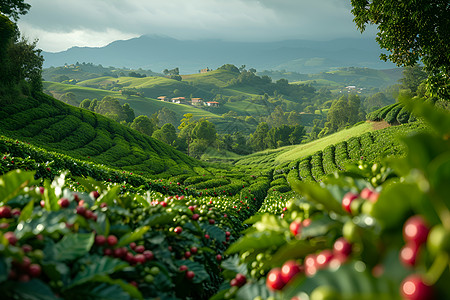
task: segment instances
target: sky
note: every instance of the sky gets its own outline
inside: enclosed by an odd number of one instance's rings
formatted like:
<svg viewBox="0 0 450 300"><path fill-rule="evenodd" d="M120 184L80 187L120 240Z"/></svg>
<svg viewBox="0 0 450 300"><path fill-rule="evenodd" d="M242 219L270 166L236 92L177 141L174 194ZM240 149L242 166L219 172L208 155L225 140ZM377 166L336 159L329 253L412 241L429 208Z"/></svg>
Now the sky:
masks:
<svg viewBox="0 0 450 300"><path fill-rule="evenodd" d="M62 51L74 46L102 47L116 40L123 40L147 34L165 36L183 40L216 39L231 41L277 41L291 39L328 40L339 38L348 38L375 37L375 32L373 28L366 31L363 35L356 29L351 12L350 0L63 0L28 0L32 7L28 14L21 17L18 24L22 33L30 39L39 39L38 46L45 51L54 52Z"/></svg>

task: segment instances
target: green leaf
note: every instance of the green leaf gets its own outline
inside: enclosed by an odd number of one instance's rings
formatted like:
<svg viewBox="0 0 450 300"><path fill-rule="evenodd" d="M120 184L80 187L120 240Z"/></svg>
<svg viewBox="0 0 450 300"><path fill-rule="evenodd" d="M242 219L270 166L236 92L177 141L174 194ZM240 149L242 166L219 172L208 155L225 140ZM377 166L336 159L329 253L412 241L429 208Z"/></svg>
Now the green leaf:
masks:
<svg viewBox="0 0 450 300"><path fill-rule="evenodd" d="M410 210L411 210L413 202L421 201L422 193L418 189L417 185L409 183L393 183L389 184L381 191L377 202L375 202L371 211L371 216L377 219L380 224L385 228L394 228L401 225Z"/></svg>
<svg viewBox="0 0 450 300"><path fill-rule="evenodd" d="M97 181L90 177L86 178L82 177L74 177L74 180L80 183L80 185L84 187L89 193L92 191L105 190L108 188L103 182Z"/></svg>
<svg viewBox="0 0 450 300"><path fill-rule="evenodd" d="M277 247L285 243L285 239L284 235L281 235L277 232L255 232L251 234L242 237L228 248L226 252L227 255L240 252L241 251L251 249L262 249L274 247Z"/></svg>
<svg viewBox="0 0 450 300"><path fill-rule="evenodd" d="M340 201L336 200L331 193L327 189L322 187L318 184L314 183L308 183L298 182L292 185L292 189L298 193L305 196L308 200L317 203L322 204L327 211L332 211L338 214L343 215L347 214L343 209Z"/></svg>
<svg viewBox="0 0 450 300"><path fill-rule="evenodd" d="M60 261L72 260L87 254L90 250L94 242L94 233L80 234L72 233L64 236L61 241L55 244L52 250L53 254L52 256L53 260Z"/></svg>
<svg viewBox="0 0 450 300"><path fill-rule="evenodd" d="M138 194L136 194L134 200L135 202L140 204L144 207L149 207L150 205L149 201L145 198L142 196Z"/></svg>
<svg viewBox="0 0 450 300"><path fill-rule="evenodd" d="M120 191L120 187L119 185L115 185L106 192L108 193L101 194L99 198L95 201L98 203L102 203L103 202L107 204L109 206L115 205L114 202L115 199L117 199Z"/></svg>
<svg viewBox="0 0 450 300"><path fill-rule="evenodd" d="M34 200L32 199L22 210L20 216L18 220L19 224L20 222L24 222L26 221L32 216L34 207Z"/></svg>
<svg viewBox="0 0 450 300"><path fill-rule="evenodd" d="M60 206L58 204L58 198L55 193L55 189L54 188L48 180L47 179L44 183L44 188L45 188L43 196L43 199L45 203L44 208L49 211L56 211L60 210Z"/></svg>
<svg viewBox="0 0 450 300"><path fill-rule="evenodd" d="M255 223L253 226L257 231L274 231L282 233L286 232L288 225L286 221L274 215L265 213L267 214L262 215L261 220L261 221Z"/></svg>
<svg viewBox="0 0 450 300"><path fill-rule="evenodd" d="M27 171L27 172L19 170L14 170L7 173L0 177L0 203L7 203L8 201L21 193L24 187L33 185L38 183L39 181L34 179L35 171Z"/></svg>
<svg viewBox="0 0 450 300"><path fill-rule="evenodd" d="M163 225L170 224L173 222L173 218L177 215L174 212L170 213L165 212L163 213L154 214L148 217L143 223L151 227L157 225Z"/></svg>
<svg viewBox="0 0 450 300"><path fill-rule="evenodd" d="M275 296L275 294L267 289L264 279L262 279L258 281L253 283L248 283L238 290L235 300L251 300L259 296L260 296L264 299L266 299L272 296Z"/></svg>
<svg viewBox="0 0 450 300"><path fill-rule="evenodd" d="M50 287L40 280L36 279L27 282L21 283L19 282L14 285L14 292L18 299L29 300L51 300L58 299L54 294Z"/></svg>
<svg viewBox="0 0 450 300"><path fill-rule="evenodd" d="M226 239L225 232L217 226L206 224L201 224L201 228L203 228L210 237L218 242L218 243L222 243Z"/></svg>
<svg viewBox="0 0 450 300"><path fill-rule="evenodd" d="M139 290L134 286L120 279L112 279L108 276L95 276L92 281L109 283L109 284L113 285L117 285L121 287L123 291L124 291L130 295L132 299L143 299L143 297Z"/></svg>
<svg viewBox="0 0 450 300"><path fill-rule="evenodd" d="M206 271L205 266L202 264L189 260L184 260L180 261L176 261L178 266L185 265L189 268L187 269L195 273L193 280L194 283L200 283L206 280L210 280L210 277Z"/></svg>
<svg viewBox="0 0 450 300"><path fill-rule="evenodd" d="M71 289L64 293L63 298L67 300L71 300L72 299L77 300L81 299L86 300L112 300L110 299L119 300L130 300L131 298L128 292L124 291L124 290L121 286L117 284L113 284L93 282L89 282L85 284L78 287L75 291Z"/></svg>
<svg viewBox="0 0 450 300"><path fill-rule="evenodd" d="M221 266L223 269L231 271L235 273L240 273L248 277L248 273L246 264L240 264L240 260L239 255L233 255L228 258L222 262Z"/></svg>
<svg viewBox="0 0 450 300"><path fill-rule="evenodd" d="M119 259L112 258L107 256L90 256L89 259L83 260L84 269L78 273L70 284L68 288L73 288L73 287L84 283L93 279L94 277L102 275L108 275L120 270L129 266L129 264Z"/></svg>
<svg viewBox="0 0 450 300"><path fill-rule="evenodd" d="M270 260L265 262L263 268L279 266L285 262L290 259L296 259L303 258L307 255L315 252L318 250L325 249L327 245L326 238L317 238L306 241L307 240L295 240L285 244L281 247L278 250L272 257Z"/></svg>
<svg viewBox="0 0 450 300"><path fill-rule="evenodd" d="M98 213L97 222L92 223L91 225L96 232L96 233L102 235L107 236L109 235L110 227L110 223L105 213Z"/></svg>
<svg viewBox="0 0 450 300"><path fill-rule="evenodd" d="M138 228L132 232L130 232L126 234L120 238L117 244L117 247L122 247L131 243L137 240L142 239L143 235L150 229L150 226L144 226L139 228Z"/></svg>
<svg viewBox="0 0 450 300"><path fill-rule="evenodd" d="M287 300L304 293L312 294L310 293L319 286L328 286L338 293L341 299L358 300L356 299L367 300L375 300L382 299L389 300L400 299L399 291L398 287L400 283L392 281L385 277L374 278L367 269L363 262L358 261L343 265L336 269L329 269L319 270L314 276L306 278L302 277L297 278L284 289L284 296Z"/></svg>

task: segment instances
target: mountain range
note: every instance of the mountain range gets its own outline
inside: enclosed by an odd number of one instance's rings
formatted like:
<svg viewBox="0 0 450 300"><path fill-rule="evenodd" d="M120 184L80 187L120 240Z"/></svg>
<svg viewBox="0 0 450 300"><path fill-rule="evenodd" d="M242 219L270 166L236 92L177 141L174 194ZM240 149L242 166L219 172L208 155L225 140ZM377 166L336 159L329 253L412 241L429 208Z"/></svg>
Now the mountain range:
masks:
<svg viewBox="0 0 450 300"><path fill-rule="evenodd" d="M55 53L47 52L42 53L45 59L44 67L57 66L79 62L88 62L105 66L149 69L156 72L161 72L165 69L179 68L181 74L197 73L201 69L207 68L214 69L228 63L238 66L244 65L248 68L254 68L259 71L266 70L283 70L304 73L317 73L343 67L367 67L375 69L388 69L396 67L391 63L380 61L379 56L382 51L374 39L337 39L329 41L290 40L275 42L230 42L218 40L179 40L167 37L145 35L136 38L115 41L103 47L74 47L64 51Z"/></svg>

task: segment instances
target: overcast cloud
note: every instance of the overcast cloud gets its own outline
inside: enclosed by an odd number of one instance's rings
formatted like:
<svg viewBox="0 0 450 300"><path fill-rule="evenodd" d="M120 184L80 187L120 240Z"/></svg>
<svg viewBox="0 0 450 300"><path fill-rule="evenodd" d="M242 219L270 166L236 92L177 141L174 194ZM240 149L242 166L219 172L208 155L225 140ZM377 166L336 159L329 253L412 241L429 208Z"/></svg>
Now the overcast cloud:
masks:
<svg viewBox="0 0 450 300"><path fill-rule="evenodd" d="M210 38L237 41L273 41L289 39L303 39L326 40L345 37L361 37L352 20L350 0L146 0L28 0L32 7L29 13L21 18L18 26L27 37L39 39L39 47L46 51L61 51L74 46L88 46L92 47L103 46L115 40L132 38L145 34L152 34L172 37L179 39L206 39ZM372 31L365 34L365 36L374 35Z"/></svg>

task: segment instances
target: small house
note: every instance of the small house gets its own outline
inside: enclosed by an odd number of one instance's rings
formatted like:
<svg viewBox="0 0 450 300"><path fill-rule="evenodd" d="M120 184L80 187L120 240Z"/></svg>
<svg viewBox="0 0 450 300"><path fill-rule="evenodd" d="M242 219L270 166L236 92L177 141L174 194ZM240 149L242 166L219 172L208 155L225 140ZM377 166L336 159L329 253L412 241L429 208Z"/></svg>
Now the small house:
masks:
<svg viewBox="0 0 450 300"><path fill-rule="evenodd" d="M191 104L194 105L202 105L203 103L203 99L201 98L191 98Z"/></svg>
<svg viewBox="0 0 450 300"><path fill-rule="evenodd" d="M165 96L161 96L156 98L158 99L158 100L166 102L169 102L169 97Z"/></svg>
<svg viewBox="0 0 450 300"><path fill-rule="evenodd" d="M185 97L176 97L171 99L172 101L172 103L183 104L184 104L186 100Z"/></svg>
<svg viewBox="0 0 450 300"><path fill-rule="evenodd" d="M219 102L213 101L208 101L210 102L206 102L206 106L211 107L219 107Z"/></svg>

